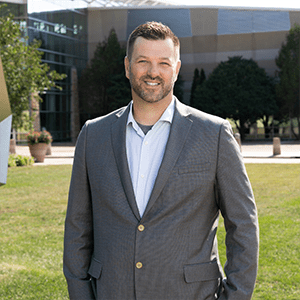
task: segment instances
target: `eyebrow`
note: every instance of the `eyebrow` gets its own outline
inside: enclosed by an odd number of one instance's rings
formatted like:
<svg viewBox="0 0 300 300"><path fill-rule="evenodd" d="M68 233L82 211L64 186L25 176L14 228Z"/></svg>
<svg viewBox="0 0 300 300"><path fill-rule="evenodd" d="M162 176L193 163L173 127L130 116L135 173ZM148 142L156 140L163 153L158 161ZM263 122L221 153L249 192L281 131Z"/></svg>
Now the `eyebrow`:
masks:
<svg viewBox="0 0 300 300"><path fill-rule="evenodd" d="M143 55L139 55L137 58L137 60L143 58L147 59L148 57ZM164 60L171 61L171 59L167 57L161 57L158 59Z"/></svg>

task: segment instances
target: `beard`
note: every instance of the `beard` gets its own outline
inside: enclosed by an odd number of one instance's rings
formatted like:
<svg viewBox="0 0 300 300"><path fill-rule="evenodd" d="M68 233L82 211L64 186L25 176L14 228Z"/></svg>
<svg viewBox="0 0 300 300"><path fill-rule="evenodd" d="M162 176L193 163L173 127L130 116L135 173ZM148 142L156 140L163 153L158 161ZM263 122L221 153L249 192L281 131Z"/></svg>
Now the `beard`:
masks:
<svg viewBox="0 0 300 300"><path fill-rule="evenodd" d="M136 93L138 97L139 97L146 102L150 103L154 103L158 102L166 97L173 89L174 83L174 79L170 84L166 84L164 80L160 77L159 76L154 78L150 76L146 75L138 79L132 74L130 69L129 74L129 79L132 90ZM147 89L147 84L144 82L148 80L153 81L159 83L158 87L160 88L154 90L150 85ZM144 85L145 87L141 86Z"/></svg>

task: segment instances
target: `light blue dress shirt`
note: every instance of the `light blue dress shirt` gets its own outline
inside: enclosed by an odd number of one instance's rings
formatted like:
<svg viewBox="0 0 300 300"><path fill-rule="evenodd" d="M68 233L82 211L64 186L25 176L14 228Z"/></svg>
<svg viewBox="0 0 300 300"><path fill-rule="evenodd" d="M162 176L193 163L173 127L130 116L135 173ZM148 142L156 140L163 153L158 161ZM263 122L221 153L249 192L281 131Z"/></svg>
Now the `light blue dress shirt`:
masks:
<svg viewBox="0 0 300 300"><path fill-rule="evenodd" d="M151 130L145 135L133 117L132 108L132 102L131 104L130 111L128 116L126 132L126 144L127 158L132 182L136 200L140 215L142 217L146 207L152 191L164 154L170 131L170 129L173 118L175 107L174 98L161 117L153 126Z"/></svg>

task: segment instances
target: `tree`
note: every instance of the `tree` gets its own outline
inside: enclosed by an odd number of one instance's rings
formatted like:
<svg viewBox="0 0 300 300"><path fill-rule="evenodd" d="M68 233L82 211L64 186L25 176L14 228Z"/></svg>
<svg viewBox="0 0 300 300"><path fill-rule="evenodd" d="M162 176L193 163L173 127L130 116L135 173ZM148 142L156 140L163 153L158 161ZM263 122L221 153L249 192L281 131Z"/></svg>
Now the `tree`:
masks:
<svg viewBox="0 0 300 300"><path fill-rule="evenodd" d="M274 87L270 78L266 73L264 69L259 67L252 59L245 59L241 57L230 57L227 62L222 62L216 67L212 73L204 83L196 88L195 97L195 107L209 113L217 115L224 118L229 118L233 119L240 133L242 140L245 138L246 128L267 114L269 115L276 111L276 104L274 92Z"/></svg>
<svg viewBox="0 0 300 300"><path fill-rule="evenodd" d="M283 121L282 116L279 110L279 102L277 97L276 96L276 81L275 77L267 76L265 84L265 95L266 95L263 102L261 106L261 114L260 119L262 122L264 126L265 138L269 138L272 130L273 125L275 126L279 126L279 124Z"/></svg>
<svg viewBox="0 0 300 300"><path fill-rule="evenodd" d="M128 103L131 98L131 91L129 82L125 75L124 62L124 58L126 54L126 49L120 45L115 30L112 29L107 39L97 45L95 52L90 64L83 72L79 80L79 92L80 104L82 112L89 113L92 118L100 115L104 115Z"/></svg>
<svg viewBox="0 0 300 300"><path fill-rule="evenodd" d="M280 81L276 87L276 92L278 97L281 104L280 110L292 121L292 119L296 119L298 129L298 133L296 133L295 128L291 126L293 135L299 140L300 138L300 106L299 83L299 76L300 68L299 70L300 60L299 52L300 34L300 26L295 24L293 28L290 29L289 33L286 38L286 42L282 44L279 54L275 61L279 69L278 76Z"/></svg>
<svg viewBox="0 0 300 300"><path fill-rule="evenodd" d="M27 44L26 39L22 35L19 24L14 21L14 16L9 13L0 18L0 53L3 65L4 74L5 78L13 117L12 122L12 127L17 129L23 126L24 121L26 118L24 111L29 110L30 106L29 98L33 96L39 101L41 101L41 97L39 95L54 87L59 88L55 81L65 78L65 75L61 75L54 71L50 71L50 67L46 64L42 63L41 60L43 53L38 50L41 42L35 41L29 45ZM32 124L33 119L26 117L30 124ZM3 9L4 5L0 5L0 11Z"/></svg>
<svg viewBox="0 0 300 300"><path fill-rule="evenodd" d="M178 76L178 77L174 85L174 95L181 101L183 101L184 92L183 88L184 84L184 79L183 81L181 74L180 76L180 72Z"/></svg>
<svg viewBox="0 0 300 300"><path fill-rule="evenodd" d="M190 98L190 105L193 107L195 107L195 99L194 101L195 95L195 91L198 85L200 85L206 80L206 76L204 71L202 67L201 72L199 75L199 70L196 68L194 71L193 81L192 84Z"/></svg>

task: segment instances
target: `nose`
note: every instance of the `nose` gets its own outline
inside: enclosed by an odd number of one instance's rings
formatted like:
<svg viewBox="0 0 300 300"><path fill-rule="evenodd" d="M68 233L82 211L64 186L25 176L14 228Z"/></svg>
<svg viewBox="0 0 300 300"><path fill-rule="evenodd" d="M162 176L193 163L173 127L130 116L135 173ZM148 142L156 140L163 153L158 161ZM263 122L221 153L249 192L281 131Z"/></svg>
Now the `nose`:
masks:
<svg viewBox="0 0 300 300"><path fill-rule="evenodd" d="M151 63L151 65L150 63L147 71L149 77L150 76L152 78L157 78L155 77L159 76L159 69L157 64L153 63Z"/></svg>

